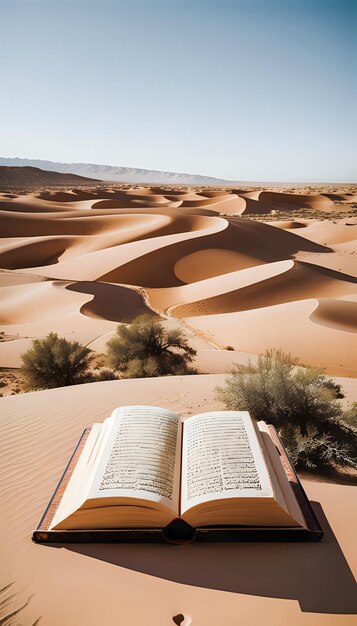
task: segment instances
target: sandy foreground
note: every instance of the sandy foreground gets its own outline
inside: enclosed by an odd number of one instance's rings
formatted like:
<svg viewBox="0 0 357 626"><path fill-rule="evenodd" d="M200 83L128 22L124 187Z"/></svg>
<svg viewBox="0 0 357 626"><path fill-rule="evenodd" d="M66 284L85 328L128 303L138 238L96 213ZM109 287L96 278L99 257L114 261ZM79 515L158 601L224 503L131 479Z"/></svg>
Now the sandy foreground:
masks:
<svg viewBox="0 0 357 626"><path fill-rule="evenodd" d="M348 400L357 400L357 342L356 187L243 189L202 189L129 187L93 190L67 190L0 194L0 332L0 376L5 382L0 408L0 624L64 626L110 624L169 626L178 613L191 616L193 626L356 624L355 578L357 567L355 534L357 504L354 487L308 479L303 482L326 534L323 544L148 546L89 546L53 547L34 545L31 536L83 429L108 416L115 407L126 404L151 404L169 408L185 416L220 407L213 393L234 361L244 363L267 348L279 347L316 366L322 366L342 384ZM52 332L82 342L100 354L120 322L128 322L145 312L155 312L168 325L182 325L197 351L196 367L205 375L174 378L113 381L20 395L10 376L21 364L21 355L35 339Z"/></svg>
<svg viewBox="0 0 357 626"><path fill-rule="evenodd" d="M1 501L0 559L1 587L14 583L2 596L11 600L3 609L2 616L23 607L11 624L32 624L41 616L41 623L55 626L112 624L166 626L173 624L172 617L180 613L191 616L193 626L206 626L250 624L279 625L292 624L331 625L356 623L352 614L356 611L354 579L357 569L355 526L357 507L355 487L305 480L304 485L327 535L322 544L229 544L177 546L103 545L42 546L31 543L31 533L36 526L83 429L105 418L116 406L128 404L151 404L169 408L183 415L221 408L214 396L214 387L224 381L224 374L153 379L112 381L8 397L1 400L0 440L2 461L0 469ZM357 399L357 383L349 379L346 389L349 399Z"/></svg>

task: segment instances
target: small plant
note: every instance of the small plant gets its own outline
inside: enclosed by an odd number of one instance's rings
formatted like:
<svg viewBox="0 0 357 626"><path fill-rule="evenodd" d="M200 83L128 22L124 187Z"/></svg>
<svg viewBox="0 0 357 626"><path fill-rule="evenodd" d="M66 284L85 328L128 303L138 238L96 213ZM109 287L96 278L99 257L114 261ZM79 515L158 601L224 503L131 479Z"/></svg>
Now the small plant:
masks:
<svg viewBox="0 0 357 626"><path fill-rule="evenodd" d="M179 375L195 373L194 369L189 366L197 352L188 344L186 337L180 329L166 330L161 322L149 316L139 316L129 325L122 325L118 326L116 335L107 343L108 357L112 367L116 369L125 377L134 378L173 375Z"/></svg>
<svg viewBox="0 0 357 626"><path fill-rule="evenodd" d="M118 380L118 377L114 370L109 368L108 368L103 367L98 369L92 377L92 381L95 382L114 380Z"/></svg>
<svg viewBox="0 0 357 626"><path fill-rule="evenodd" d="M259 356L256 365L249 361L248 365L234 365L224 387L217 387L217 396L230 410L248 410L253 418L269 422L276 427L296 467L308 469L336 466L357 467L357 408L353 405L350 412L344 413L339 398L343 397L340 386L324 375L322 371L311 367L300 367L298 359L279 350L269 350L263 355Z"/></svg>
<svg viewBox="0 0 357 626"><path fill-rule="evenodd" d="M50 333L45 339L32 341L32 348L22 355L22 372L24 376L25 388L30 390L43 389L47 389L82 383L90 381L89 367L93 357L90 349L82 345L76 341L72 342L60 337L55 333Z"/></svg>
<svg viewBox="0 0 357 626"><path fill-rule="evenodd" d="M322 433L314 426L308 424L304 435L298 427L294 428L286 447L292 462L294 466L309 469L316 469L317 466L327 466L332 465L356 467L356 459L351 453L350 446L346 443L340 443L332 433Z"/></svg>
<svg viewBox="0 0 357 626"><path fill-rule="evenodd" d="M230 351L234 351L234 347L230 345L226 345L224 348L225 350Z"/></svg>
<svg viewBox="0 0 357 626"><path fill-rule="evenodd" d="M343 421L348 425L353 428L357 430L357 402L352 402L344 413L343 416Z"/></svg>

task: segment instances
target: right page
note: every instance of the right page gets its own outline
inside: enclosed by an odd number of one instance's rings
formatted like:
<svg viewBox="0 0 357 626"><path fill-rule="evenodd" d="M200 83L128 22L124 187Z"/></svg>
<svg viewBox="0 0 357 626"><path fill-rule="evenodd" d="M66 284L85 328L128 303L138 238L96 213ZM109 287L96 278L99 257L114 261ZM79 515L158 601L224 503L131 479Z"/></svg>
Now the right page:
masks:
<svg viewBox="0 0 357 626"><path fill-rule="evenodd" d="M228 411L220 411L201 414L184 421L183 436L181 497L181 516L193 526L218 525L296 526L297 522L291 516L282 497L280 486L272 473L271 463L267 459L262 449L262 441L248 412Z"/></svg>
<svg viewBox="0 0 357 626"><path fill-rule="evenodd" d="M271 483L255 430L248 412L222 411L200 414L189 419L184 422L183 435L181 513L194 506L208 500L247 496L252 497L273 496Z"/></svg>

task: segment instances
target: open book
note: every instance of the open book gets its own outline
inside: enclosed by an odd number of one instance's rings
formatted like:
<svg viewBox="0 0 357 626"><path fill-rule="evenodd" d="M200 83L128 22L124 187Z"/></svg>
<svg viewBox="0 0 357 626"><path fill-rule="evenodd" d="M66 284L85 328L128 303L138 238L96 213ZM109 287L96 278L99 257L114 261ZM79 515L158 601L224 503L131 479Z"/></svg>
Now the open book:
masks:
<svg viewBox="0 0 357 626"><path fill-rule="evenodd" d="M125 406L115 410L102 424L93 425L48 529L57 531L118 529L133 528L137 529L164 528L179 517L194 528L214 526L295 527L306 528L306 520L282 465L278 451L269 434L267 423L253 421L247 412L224 411L204 413L184 420L169 410L151 406Z"/></svg>

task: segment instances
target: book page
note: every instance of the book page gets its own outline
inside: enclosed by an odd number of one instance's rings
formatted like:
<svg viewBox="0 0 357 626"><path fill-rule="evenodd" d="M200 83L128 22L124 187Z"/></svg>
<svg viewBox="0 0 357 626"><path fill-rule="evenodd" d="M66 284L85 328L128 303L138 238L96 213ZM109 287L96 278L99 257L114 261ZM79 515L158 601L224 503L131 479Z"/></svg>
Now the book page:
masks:
<svg viewBox="0 0 357 626"><path fill-rule="evenodd" d="M60 504L52 521L51 527L73 512L82 505L86 498L93 480L100 455L100 451L104 449L106 441L108 440L113 424L113 413L110 417L105 419L103 423L97 423L93 424L90 433L71 477L60 502Z"/></svg>
<svg viewBox="0 0 357 626"><path fill-rule="evenodd" d="M180 471L180 462L181 424L179 416L167 410L156 407L146 406L131 406L118 409L114 416L114 424L112 431L102 455L89 494L89 498L130 497L160 502L178 511Z"/></svg>
<svg viewBox="0 0 357 626"><path fill-rule="evenodd" d="M273 493L267 469L251 419L247 412L222 411L202 414L184 421L182 472L182 488L181 507L182 513L195 505L211 500L240 497L271 497Z"/></svg>

